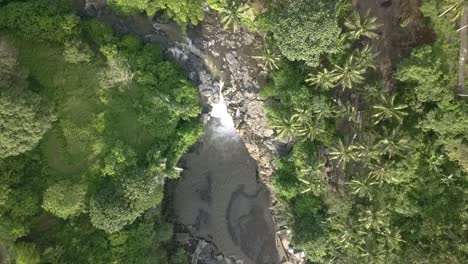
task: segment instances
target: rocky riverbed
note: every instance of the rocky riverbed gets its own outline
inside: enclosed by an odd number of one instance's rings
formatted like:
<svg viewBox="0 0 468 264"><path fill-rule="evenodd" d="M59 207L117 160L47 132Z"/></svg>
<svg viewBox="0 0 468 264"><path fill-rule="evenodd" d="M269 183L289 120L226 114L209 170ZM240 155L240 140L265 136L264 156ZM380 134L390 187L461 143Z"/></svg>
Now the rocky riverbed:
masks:
<svg viewBox="0 0 468 264"><path fill-rule="evenodd" d="M242 29L236 32L225 30L216 14L207 12L205 19L200 25L194 28L188 28L185 35L179 26L172 22L165 22L145 16L135 16L123 18L116 16L106 7L105 0L75 0L82 15L93 16L112 25L117 32L138 34L147 42L159 44L165 51L167 58L176 62L183 67L192 81L197 82L205 106L217 101L219 97L219 80L224 82L223 96L229 112L233 117L236 129L246 146L250 154L257 162L262 180L267 184L271 181L271 175L274 169L272 163L273 158L284 144L273 139L274 131L269 128L268 121L264 107L264 100L259 94L261 87L265 85L267 73L262 64L263 62L253 57L262 54L263 46L261 37L246 30Z"/></svg>
<svg viewBox="0 0 468 264"><path fill-rule="evenodd" d="M262 42L259 36L243 30L233 32L224 30L216 14L207 11L205 20L196 28L188 28L185 35L176 24L144 16L118 17L107 8L104 0L76 0L80 15L92 16L108 23L119 33L131 33L139 35L148 43L156 43L163 48L166 58L179 64L193 82L198 84L206 122L205 135L181 161L181 166L185 169L173 195L175 215L179 224L176 237L192 254L192 263L256 263L275 264L281 262L276 241L276 230L270 207L271 198L263 183L269 184L273 170L272 161L278 145L272 140L273 132L268 126L266 114L263 108L264 101L258 94L261 87L265 84L267 72L262 68L262 62L252 57L262 53Z"/></svg>

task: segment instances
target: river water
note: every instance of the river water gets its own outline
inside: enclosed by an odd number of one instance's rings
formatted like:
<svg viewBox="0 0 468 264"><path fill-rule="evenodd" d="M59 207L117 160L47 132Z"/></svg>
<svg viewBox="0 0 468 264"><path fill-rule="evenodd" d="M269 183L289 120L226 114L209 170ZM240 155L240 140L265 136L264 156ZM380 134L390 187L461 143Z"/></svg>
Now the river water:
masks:
<svg viewBox="0 0 468 264"><path fill-rule="evenodd" d="M186 154L182 159L181 163L184 169L176 188L174 210L179 222L184 225L190 227L194 235L213 243L223 255L223 259L212 263L255 263L262 264L279 263L275 241L275 228L269 208L270 201L264 187L258 182L257 173L257 164L250 156L244 144L237 134L231 117L228 113L221 96L220 102L214 105L211 112L212 117L206 126L204 136L194 147L191 152Z"/></svg>
<svg viewBox="0 0 468 264"><path fill-rule="evenodd" d="M213 60L203 51L217 36L209 36L211 31L206 33L198 28L189 30L187 35L182 34L181 30L174 24L155 23L151 18L140 16L121 18L112 13L105 6L91 7L90 12L83 10L83 0L77 0L81 14L96 16L101 20L111 24L117 32L139 34L147 42L159 44L166 52L167 58L182 66L192 80L198 84L205 108L211 109L209 113L210 118L205 127L204 135L181 160L180 166L184 169L175 187L172 207L177 223L186 227L191 236L216 247L216 256L200 256L194 253L192 263L196 264L212 263L277 264L279 260L276 242L275 225L269 208L270 204L269 195L260 181L256 162L250 156L244 143L235 130L234 123L223 100L222 89L226 80L232 89L229 72L224 71L224 48L215 49L220 55L217 60ZM210 22L209 28L222 30L222 24ZM237 56L242 56L241 42L239 49L234 51ZM214 77L214 72L223 73Z"/></svg>

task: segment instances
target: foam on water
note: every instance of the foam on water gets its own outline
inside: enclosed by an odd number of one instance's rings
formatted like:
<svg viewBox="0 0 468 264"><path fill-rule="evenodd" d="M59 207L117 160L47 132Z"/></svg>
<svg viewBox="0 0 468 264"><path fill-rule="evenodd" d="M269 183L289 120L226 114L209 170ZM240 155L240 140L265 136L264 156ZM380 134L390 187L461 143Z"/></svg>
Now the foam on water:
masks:
<svg viewBox="0 0 468 264"><path fill-rule="evenodd" d="M214 104L212 104L212 109L210 115L210 116L219 120L219 124L216 128L215 131L223 135L227 135L231 134L235 135L236 133L234 122L232 117L229 113L223 99L222 90L224 83L221 81L219 85L220 89L219 90L219 102Z"/></svg>

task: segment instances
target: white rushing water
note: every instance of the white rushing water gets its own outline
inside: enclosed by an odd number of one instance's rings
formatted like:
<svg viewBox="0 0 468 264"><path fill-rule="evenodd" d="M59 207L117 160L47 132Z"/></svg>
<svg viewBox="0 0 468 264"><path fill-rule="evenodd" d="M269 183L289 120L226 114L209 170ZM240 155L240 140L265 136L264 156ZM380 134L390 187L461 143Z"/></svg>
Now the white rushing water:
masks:
<svg viewBox="0 0 468 264"><path fill-rule="evenodd" d="M219 102L214 104L212 104L212 109L210 113L210 116L219 120L219 124L220 125L216 126L215 131L219 133L221 135L232 135L230 136L236 135L236 132L234 122L232 117L229 113L227 107L224 102L223 94L222 93L222 89L225 83L221 81L219 85Z"/></svg>

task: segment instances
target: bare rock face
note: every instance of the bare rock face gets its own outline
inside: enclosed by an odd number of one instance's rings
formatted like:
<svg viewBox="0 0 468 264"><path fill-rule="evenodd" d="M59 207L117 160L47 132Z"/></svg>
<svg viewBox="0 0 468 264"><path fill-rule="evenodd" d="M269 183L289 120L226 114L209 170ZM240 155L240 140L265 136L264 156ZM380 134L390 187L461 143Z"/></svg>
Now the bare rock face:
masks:
<svg viewBox="0 0 468 264"><path fill-rule="evenodd" d="M253 57L262 54L263 46L261 37L242 29L237 32L227 31L219 26L220 22L215 16L208 16L201 26L202 33L204 37L203 47L215 67L222 70L219 74L220 79L224 81L223 96L228 109L234 120L236 128L252 157L257 161L260 176L265 183L270 183L273 170L272 160L277 151L273 137L274 132L269 126L267 116L264 107L264 100L259 94L260 88L266 84L267 71L262 67L262 62Z"/></svg>

